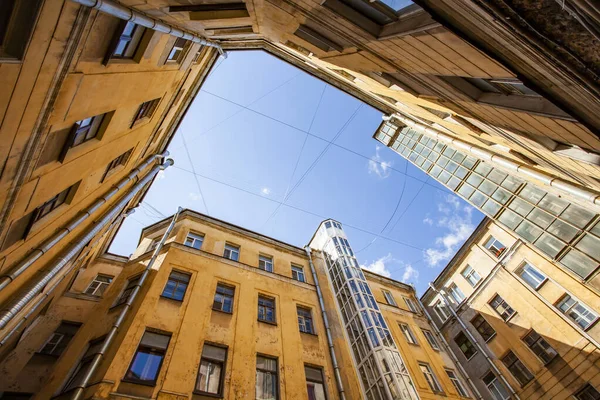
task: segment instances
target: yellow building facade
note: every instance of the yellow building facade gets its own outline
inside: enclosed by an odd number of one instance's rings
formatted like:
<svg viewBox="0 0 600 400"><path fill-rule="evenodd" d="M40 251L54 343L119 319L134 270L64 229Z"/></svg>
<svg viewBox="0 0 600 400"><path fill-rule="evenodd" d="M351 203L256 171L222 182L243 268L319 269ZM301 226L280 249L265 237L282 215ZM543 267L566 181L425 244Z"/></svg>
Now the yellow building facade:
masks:
<svg viewBox="0 0 600 400"><path fill-rule="evenodd" d="M314 248L311 252L186 209L170 229L170 218L145 229L138 248L129 260L108 254L99 257L80 270L65 292L49 306L19 338L18 343L2 361L2 398L71 398L77 392L83 398L133 398L326 399L382 398L376 396L366 397L350 344L342 326L322 253ZM412 287L365 271L366 278L412 379L419 399L471 398L471 391L443 343L421 309ZM415 343L409 343L401 325L409 326L416 338ZM84 379L92 360L99 353L99 361L88 379ZM164 245L160 240L167 231ZM148 268L142 282L138 280Z"/></svg>
<svg viewBox="0 0 600 400"><path fill-rule="evenodd" d="M596 287L583 282L578 276L558 266L534 248L523 242L497 223L484 219L475 232L421 298L428 311L479 390L494 399L520 398L525 399L590 399L598 396L600 384L600 369L598 365L600 330L598 323L600 298Z"/></svg>

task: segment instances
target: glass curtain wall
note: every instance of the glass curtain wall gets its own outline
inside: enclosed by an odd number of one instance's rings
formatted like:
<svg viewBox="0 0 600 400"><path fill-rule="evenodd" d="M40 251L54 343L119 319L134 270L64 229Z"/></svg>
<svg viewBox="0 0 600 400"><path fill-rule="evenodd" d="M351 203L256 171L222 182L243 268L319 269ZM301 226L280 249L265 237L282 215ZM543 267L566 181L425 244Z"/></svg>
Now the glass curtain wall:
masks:
<svg viewBox="0 0 600 400"><path fill-rule="evenodd" d="M329 275L348 336L367 399L418 399L413 383L362 271L339 223L335 221L326 221L321 228L326 230L328 240L324 247Z"/></svg>
<svg viewBox="0 0 600 400"><path fill-rule="evenodd" d="M377 140L389 147L493 219L501 223L514 232L521 238L581 278L586 279L595 272L600 264L600 218L597 214L547 192L532 183L510 175L482 160L456 150L444 142L434 139L408 127L401 128L386 120L380 127L375 136Z"/></svg>

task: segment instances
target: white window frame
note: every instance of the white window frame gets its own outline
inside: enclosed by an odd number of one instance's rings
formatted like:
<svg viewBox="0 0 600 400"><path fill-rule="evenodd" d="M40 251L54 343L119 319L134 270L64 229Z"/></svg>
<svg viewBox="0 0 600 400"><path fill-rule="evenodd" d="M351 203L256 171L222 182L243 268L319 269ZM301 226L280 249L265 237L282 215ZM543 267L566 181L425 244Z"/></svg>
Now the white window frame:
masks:
<svg viewBox="0 0 600 400"><path fill-rule="evenodd" d="M83 293L91 296L102 297L103 294L107 287L111 284L114 277L107 275L101 274L97 274L84 291ZM100 277L110 280L107 282L98 280L99 276ZM92 286L97 283L97 286L93 288ZM92 288L92 293L87 292Z"/></svg>
<svg viewBox="0 0 600 400"><path fill-rule="evenodd" d="M455 301L457 305L462 303L466 298L466 297L462 291L455 283L452 283L446 287L446 290L454 301Z"/></svg>
<svg viewBox="0 0 600 400"><path fill-rule="evenodd" d="M387 304L396 307L398 307L396 302L392 294L389 290L383 289L381 289Z"/></svg>
<svg viewBox="0 0 600 400"><path fill-rule="evenodd" d="M438 380L431 367L428 363L422 362L418 362L419 367L432 391L436 393L443 393L443 390ZM427 370L425 371L423 370L423 366ZM430 376L431 380L427 378Z"/></svg>
<svg viewBox="0 0 600 400"><path fill-rule="evenodd" d="M576 324L583 330L586 331L592 327L597 322L599 317L598 314L592 311L593 309L573 296L566 292L556 304L556 309ZM571 311L575 309L578 305L586 309L586 312L595 316L595 318L589 322L589 324L585 327L581 326L577 321L581 316L577 320L568 314ZM565 310L561 310L561 305L567 302L570 298L575 302Z"/></svg>
<svg viewBox="0 0 600 400"><path fill-rule="evenodd" d="M202 247L204 239L204 235L196 233L190 231L187 235L184 244L185 246L200 250ZM200 241L200 246L196 247L195 244ZM189 245L188 241L190 241Z"/></svg>
<svg viewBox="0 0 600 400"><path fill-rule="evenodd" d="M415 303L411 298L403 296L404 301L410 311L416 314L419 314L418 309Z"/></svg>
<svg viewBox="0 0 600 400"><path fill-rule="evenodd" d="M536 268L530 263L526 261L524 261L521 266L517 270L517 274L524 283L531 287L535 290L538 290L548 279L548 277ZM534 286L522 276L526 274L534 281L539 282ZM544 278L540 280L540 279L533 274L536 273L540 275Z"/></svg>
<svg viewBox="0 0 600 400"><path fill-rule="evenodd" d="M421 328L422 332L425 337L431 348L437 351L440 351L440 347L432 331L431 331L427 329Z"/></svg>
<svg viewBox="0 0 600 400"><path fill-rule="evenodd" d="M226 243L224 248L223 257L233 261L239 261L240 251L240 247L232 244ZM237 254L236 258L232 257L233 254Z"/></svg>
<svg viewBox="0 0 600 400"><path fill-rule="evenodd" d="M449 307L444 304L442 300L440 299L435 302L432 307L438 317L441 321L443 323L447 321L450 317L452 315L447 315L444 310L443 307Z"/></svg>
<svg viewBox="0 0 600 400"><path fill-rule="evenodd" d="M447 368L445 368L445 372L447 373L448 377L454 386L459 396L467 398L470 397L469 393L458 376L454 370ZM450 376L453 375L454 377Z"/></svg>
<svg viewBox="0 0 600 400"><path fill-rule="evenodd" d="M467 264L467 266L462 270L461 274L464 278L472 287L476 287L482 280L481 276L479 274L471 265ZM470 280L476 276L475 283Z"/></svg>
<svg viewBox="0 0 600 400"><path fill-rule="evenodd" d="M406 340L409 344L418 345L418 343L416 337L409 326L407 324L403 323L399 323L400 328Z"/></svg>
<svg viewBox="0 0 600 400"><path fill-rule="evenodd" d="M493 400L509 400L511 397L509 391L503 383L498 379L497 375L492 372L493 371L487 371L482 378L482 382L487 375L491 373L494 377L494 379L488 384L487 385L484 381L483 383L487 386L486 387L492 396ZM495 389L498 385L507 393L507 397L502 397L500 398L496 397L490 389L490 386L494 386ZM496 389L497 390L495 391L500 391Z"/></svg>
<svg viewBox="0 0 600 400"><path fill-rule="evenodd" d="M484 244L484 248L485 248L490 252L497 258L499 258L507 249L507 248L504 244L494 237L495 236L490 235L486 240ZM494 245L499 244L503 246L504 247L499 247ZM494 247L495 251L491 249Z"/></svg>
<svg viewBox="0 0 600 400"><path fill-rule="evenodd" d="M268 272L273 273L274 269L274 266L273 257L267 255L261 254L259 254L258 268L261 270Z"/></svg>
<svg viewBox="0 0 600 400"><path fill-rule="evenodd" d="M292 278L300 282L306 282L306 276L305 278L304 268L301 266L296 265L292 264L291 267L292 274ZM296 275L296 277L293 276Z"/></svg>

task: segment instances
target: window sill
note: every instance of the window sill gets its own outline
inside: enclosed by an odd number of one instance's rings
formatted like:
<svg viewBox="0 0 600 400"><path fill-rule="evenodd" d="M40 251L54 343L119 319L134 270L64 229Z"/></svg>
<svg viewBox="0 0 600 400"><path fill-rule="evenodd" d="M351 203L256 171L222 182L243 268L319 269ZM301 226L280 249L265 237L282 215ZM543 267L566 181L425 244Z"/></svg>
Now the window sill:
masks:
<svg viewBox="0 0 600 400"><path fill-rule="evenodd" d="M117 309L125 305L126 304L127 304L126 300L125 302L118 304L116 304L110 307L108 311L111 312L112 312Z"/></svg>
<svg viewBox="0 0 600 400"><path fill-rule="evenodd" d="M274 326L277 326L277 322L273 322L259 319L257 319L257 321L262 323Z"/></svg>
<svg viewBox="0 0 600 400"><path fill-rule="evenodd" d="M318 334L316 333L310 332L300 331L300 333L311 336L316 337L318 337Z"/></svg>
<svg viewBox="0 0 600 400"><path fill-rule="evenodd" d="M484 338L485 343L489 343L490 342L496 337L497 333L495 333L486 340Z"/></svg>
<svg viewBox="0 0 600 400"><path fill-rule="evenodd" d="M233 311L229 312L229 311L222 310L215 308L210 308L214 311L228 315L233 315Z"/></svg>
<svg viewBox="0 0 600 400"><path fill-rule="evenodd" d="M215 394L206 392L198 391L192 391L193 395L196 395L206 397L219 398L223 398L223 395L221 394Z"/></svg>
<svg viewBox="0 0 600 400"><path fill-rule="evenodd" d="M37 357L42 357L46 358L53 359L57 360L60 356L61 355L50 354L38 352L34 352L34 355Z"/></svg>
<svg viewBox="0 0 600 400"><path fill-rule="evenodd" d="M171 302L183 303L183 299L181 299L181 300L166 296L165 296L161 294L159 297L163 299L173 301Z"/></svg>
<svg viewBox="0 0 600 400"><path fill-rule="evenodd" d="M140 386L155 387L156 385L156 381L150 382L140 381L133 379L129 379L125 378L120 381L122 382L131 384L142 385Z"/></svg>
<svg viewBox="0 0 600 400"><path fill-rule="evenodd" d="M467 361L468 362L472 360L478 353L479 352L475 352L471 357L467 358L466 357L463 353L463 357L464 355Z"/></svg>

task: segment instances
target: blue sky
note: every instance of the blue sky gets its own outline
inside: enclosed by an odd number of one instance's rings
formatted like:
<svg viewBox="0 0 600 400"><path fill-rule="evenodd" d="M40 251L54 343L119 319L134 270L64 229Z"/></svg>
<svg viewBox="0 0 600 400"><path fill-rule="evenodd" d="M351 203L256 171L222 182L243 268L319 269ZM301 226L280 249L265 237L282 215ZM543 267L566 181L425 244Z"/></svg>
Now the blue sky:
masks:
<svg viewBox="0 0 600 400"><path fill-rule="evenodd" d="M176 164L159 175L135 214L126 220L111 246L111 252L128 256L134 251L142 228L174 213L178 206L196 210L298 246L306 245L323 218L334 218L342 223L361 265L375 272L416 285L419 294L423 292L481 220L482 214L389 149L381 146L371 137L381 122L381 112L262 51L230 52L227 59L219 59L168 148Z"/></svg>

